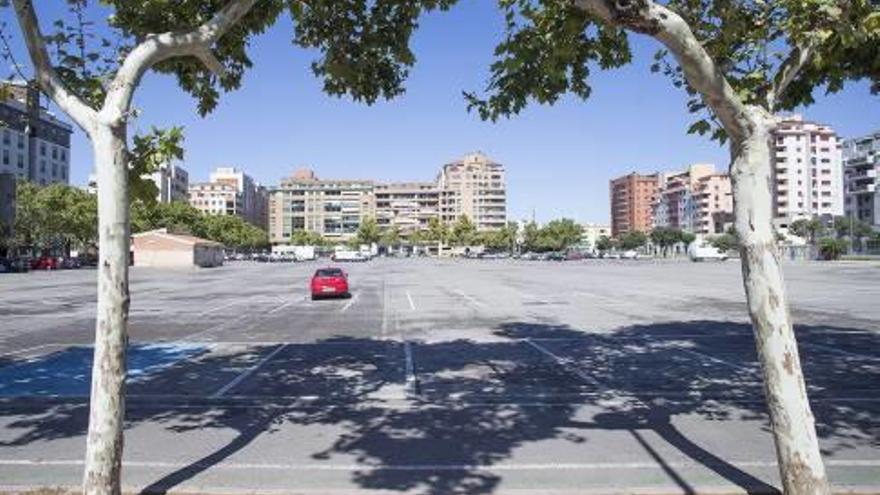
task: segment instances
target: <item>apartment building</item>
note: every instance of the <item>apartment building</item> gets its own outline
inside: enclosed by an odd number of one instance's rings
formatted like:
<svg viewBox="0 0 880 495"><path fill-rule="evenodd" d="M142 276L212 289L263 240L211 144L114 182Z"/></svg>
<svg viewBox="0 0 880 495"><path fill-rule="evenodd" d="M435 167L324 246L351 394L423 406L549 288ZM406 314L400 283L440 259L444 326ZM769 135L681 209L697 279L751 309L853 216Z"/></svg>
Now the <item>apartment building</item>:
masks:
<svg viewBox="0 0 880 495"><path fill-rule="evenodd" d="M628 175L617 178L610 181L610 196L611 230L614 237L633 231L650 232L653 228L653 213L661 180L659 174L642 175L634 172Z"/></svg>
<svg viewBox="0 0 880 495"><path fill-rule="evenodd" d="M730 178L727 174L716 173L714 164L694 164L681 171L661 174L661 187L658 192L658 198L654 208L654 226L673 228L699 235L708 235L721 234L731 222L733 211L732 189Z"/></svg>
<svg viewBox="0 0 880 495"><path fill-rule="evenodd" d="M158 190L156 200L161 203L169 203L175 201L188 201L189 193L189 177L187 171L181 167L170 163L167 163L160 166L158 170L147 176L156 186Z"/></svg>
<svg viewBox="0 0 880 495"><path fill-rule="evenodd" d="M696 204L696 213L692 222L693 228L693 233L699 236L704 235L715 235L725 233L729 227L733 225L734 216L732 186L730 176L722 173L714 173L700 178L695 185L693 196Z"/></svg>
<svg viewBox="0 0 880 495"><path fill-rule="evenodd" d="M611 237L612 235L610 225L606 225L593 223L586 223L581 224L582 228L581 244L588 249L594 249L598 241L601 237Z"/></svg>
<svg viewBox="0 0 880 495"><path fill-rule="evenodd" d="M403 235L426 229L430 218L439 216L440 192L437 183L425 182L397 182L399 183L378 184L374 185L375 205L375 215L378 226L383 229L397 227Z"/></svg>
<svg viewBox="0 0 880 495"><path fill-rule="evenodd" d="M248 222L266 230L268 221L268 192L265 187L256 182L248 175L238 169L230 167L220 167L210 174L209 180L211 184L227 185L232 187L238 192L237 208L236 213Z"/></svg>
<svg viewBox="0 0 880 495"><path fill-rule="evenodd" d="M466 215L472 220L479 230L496 230L504 227L507 221L506 202L506 185L505 170L502 164L495 162L482 153L477 152L466 155L461 159L444 165L437 178L437 186L440 190L439 203L441 221L447 224L452 224L461 216Z"/></svg>
<svg viewBox="0 0 880 495"><path fill-rule="evenodd" d="M10 98L0 101L0 167L0 173L14 174L18 180L28 180L41 185L56 183L69 184L70 160L70 147L72 126L58 119L41 104L40 93L34 85L21 82L2 82L3 86L10 92Z"/></svg>
<svg viewBox="0 0 880 495"><path fill-rule="evenodd" d="M772 178L774 205L774 222L777 228L787 228L791 222L800 218L843 216L842 145L835 131L829 126L804 120L801 116L795 115L785 119L774 132L774 147L772 151Z"/></svg>
<svg viewBox="0 0 880 495"><path fill-rule="evenodd" d="M345 241L355 237L362 221L366 218L376 216L376 201L373 193L374 183L368 180L320 180L311 169L299 169L291 176L282 180L280 186L269 189L269 236L272 243L289 243L294 233L298 231L315 232L330 240Z"/></svg>
<svg viewBox="0 0 880 495"><path fill-rule="evenodd" d="M190 204L197 209L206 214L217 215L236 215L241 216L242 209L241 196L237 189L233 185L221 183L217 184L208 182L206 183L193 183L189 185L188 194Z"/></svg>
<svg viewBox="0 0 880 495"><path fill-rule="evenodd" d="M868 223L876 228L880 227L880 188L878 188L878 173L880 173L880 129L871 134L857 138L844 141L842 147L844 166L845 216Z"/></svg>

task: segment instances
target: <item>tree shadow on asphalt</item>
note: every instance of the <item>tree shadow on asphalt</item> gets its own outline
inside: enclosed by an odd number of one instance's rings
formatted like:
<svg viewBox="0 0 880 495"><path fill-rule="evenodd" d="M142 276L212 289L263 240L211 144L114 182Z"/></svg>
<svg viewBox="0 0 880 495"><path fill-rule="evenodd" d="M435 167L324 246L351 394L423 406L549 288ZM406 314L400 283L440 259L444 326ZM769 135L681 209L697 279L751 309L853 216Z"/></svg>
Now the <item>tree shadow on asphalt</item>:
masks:
<svg viewBox="0 0 880 495"><path fill-rule="evenodd" d="M517 322L498 324L491 342L460 340L413 345L420 391L408 401L400 401L405 375L402 343L350 338L275 347L252 348L219 356L208 353L194 355L130 386L129 428L151 421L179 433L205 429L233 430L236 437L202 458L155 481L144 492L163 493L231 458L258 438L292 425L333 425L344 430L332 443L310 454L316 465L335 460L364 467L354 473L352 481L362 488L437 494L493 493L503 480L503 471L492 470L521 447L550 440L582 444L596 431L624 431L684 494L697 492L675 459L667 459L648 434L655 435L689 462L710 469L722 479L750 493L775 493L777 489L691 438L675 425L676 416L695 415L718 423L743 419L759 420L768 430L750 325L717 321L695 321L633 326L608 334L590 334L565 326ZM880 349L880 335L867 330L798 326L805 371L820 437L827 439L825 456L834 456L847 449L880 447L880 410L874 402L859 399L877 399L880 371L877 360L860 357ZM0 415L8 420L0 447L85 435L88 414L85 405L10 399L0 405ZM205 398L270 352L277 352L270 361L220 399ZM0 368L0 385L7 375Z"/></svg>

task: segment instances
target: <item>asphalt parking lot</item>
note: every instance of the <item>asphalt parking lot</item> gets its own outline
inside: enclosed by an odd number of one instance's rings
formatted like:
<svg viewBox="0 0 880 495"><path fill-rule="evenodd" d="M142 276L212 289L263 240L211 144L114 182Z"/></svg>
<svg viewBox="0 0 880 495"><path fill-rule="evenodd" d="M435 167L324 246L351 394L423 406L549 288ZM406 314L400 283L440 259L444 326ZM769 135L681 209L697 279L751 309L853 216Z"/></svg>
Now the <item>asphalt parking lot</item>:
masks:
<svg viewBox="0 0 880 495"><path fill-rule="evenodd" d="M737 262L695 264L681 261L592 260L566 263L495 260L381 259L343 266L350 273L352 298L310 301L307 277L325 262L292 264L234 263L214 270L174 271L134 268L131 275L130 366L124 483L127 491L345 493L362 491L427 493L772 492L779 484ZM95 292L93 270L4 275L0 279L0 488L79 485L85 439ZM786 264L786 276L808 385L828 470L836 488L877 493L880 481L880 268L876 264Z"/></svg>

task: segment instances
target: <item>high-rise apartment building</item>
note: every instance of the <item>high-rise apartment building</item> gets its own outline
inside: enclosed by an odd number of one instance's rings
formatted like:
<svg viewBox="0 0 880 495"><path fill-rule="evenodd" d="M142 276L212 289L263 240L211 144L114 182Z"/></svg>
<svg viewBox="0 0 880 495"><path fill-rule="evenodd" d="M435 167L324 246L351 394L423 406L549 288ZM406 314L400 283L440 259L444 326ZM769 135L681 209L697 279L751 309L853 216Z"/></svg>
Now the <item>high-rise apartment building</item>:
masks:
<svg viewBox="0 0 880 495"><path fill-rule="evenodd" d="M10 94L10 98L0 101L0 169L0 173L11 173L21 180L28 180L41 185L56 183L69 183L70 161L70 142L72 127L54 116L41 104L39 90L32 84L13 82L3 82L4 87Z"/></svg>
<svg viewBox="0 0 880 495"><path fill-rule="evenodd" d="M262 228L266 230L268 219L268 194L267 190L242 171L238 169L229 167L220 167L210 174L210 184L227 185L233 187L239 195L237 203L238 208L236 214L252 224Z"/></svg>
<svg viewBox="0 0 880 495"><path fill-rule="evenodd" d="M659 174L643 175L633 173L610 181L610 207L612 236L618 236L633 231L650 232L653 228L653 211L659 189L660 179Z"/></svg>
<svg viewBox="0 0 880 495"><path fill-rule="evenodd" d="M437 179L437 185L440 191L440 218L444 223L453 224L460 216L467 216L473 221L478 230L496 230L504 227L507 221L506 206L506 187L505 170L502 164L494 162L485 155L479 152L466 155L461 159L444 165Z"/></svg>
<svg viewBox="0 0 880 495"><path fill-rule="evenodd" d="M280 186L269 190L269 236L272 243L289 243L294 233L298 231L305 231L317 233L330 240L345 241L355 237L362 221L368 217L375 216L375 198L373 194L374 182L366 180L321 180L310 169L296 170L291 177L282 180Z"/></svg>
<svg viewBox="0 0 880 495"><path fill-rule="evenodd" d="M170 163L160 165L159 169L148 176L151 181L155 184L158 190L157 197L157 201L161 203L169 203L175 201L188 201L189 189L189 181L187 171L181 167Z"/></svg>
<svg viewBox="0 0 880 495"><path fill-rule="evenodd" d="M845 141L843 145L845 204L845 216L868 223L876 228L880 226L880 187L878 187L878 174L880 174L880 129L871 134L861 137Z"/></svg>
<svg viewBox="0 0 880 495"><path fill-rule="evenodd" d="M775 225L780 228L786 228L795 220L802 218L839 216L843 214L842 146L834 130L829 126L804 120L801 116L795 115L784 120L774 132L774 145L771 156Z"/></svg>
<svg viewBox="0 0 880 495"><path fill-rule="evenodd" d="M397 227L403 235L426 229L430 218L439 216L440 191L436 183L424 182L401 182L399 183L376 184L374 188L375 202L375 214L377 223L381 229Z"/></svg>

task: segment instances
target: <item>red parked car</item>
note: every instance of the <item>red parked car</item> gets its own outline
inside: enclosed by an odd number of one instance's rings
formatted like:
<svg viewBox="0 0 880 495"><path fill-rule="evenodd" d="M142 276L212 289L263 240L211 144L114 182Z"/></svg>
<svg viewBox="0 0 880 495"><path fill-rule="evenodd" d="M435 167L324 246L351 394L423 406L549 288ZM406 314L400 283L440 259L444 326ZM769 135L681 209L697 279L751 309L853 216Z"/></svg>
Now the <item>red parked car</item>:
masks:
<svg viewBox="0 0 880 495"><path fill-rule="evenodd" d="M32 260L31 269L36 270L55 270L59 268L59 266L57 258L49 256L41 256Z"/></svg>
<svg viewBox="0 0 880 495"><path fill-rule="evenodd" d="M313 300L324 297L332 296L341 297L350 297L349 291L348 276L341 268L323 268L317 270L311 280L311 296Z"/></svg>

